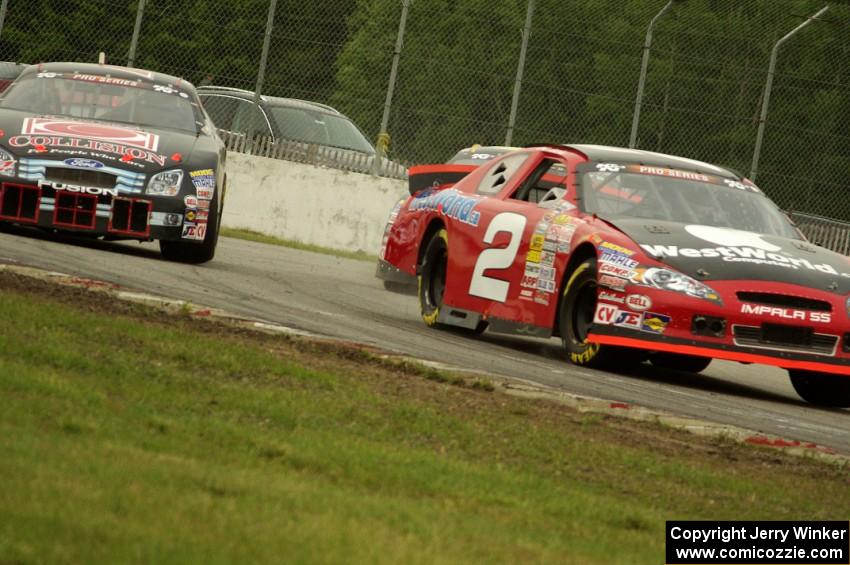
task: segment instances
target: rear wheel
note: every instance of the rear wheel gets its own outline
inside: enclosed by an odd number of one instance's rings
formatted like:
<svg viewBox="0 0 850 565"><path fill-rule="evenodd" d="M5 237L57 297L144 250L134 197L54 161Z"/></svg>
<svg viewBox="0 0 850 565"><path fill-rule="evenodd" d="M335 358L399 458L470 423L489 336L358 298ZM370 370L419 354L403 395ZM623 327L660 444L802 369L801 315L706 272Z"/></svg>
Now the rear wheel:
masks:
<svg viewBox="0 0 850 565"><path fill-rule="evenodd" d="M800 397L812 404L823 406L845 408L850 407L850 376L846 376L800 370L790 369L789 376L793 387Z"/></svg>
<svg viewBox="0 0 850 565"><path fill-rule="evenodd" d="M443 302L443 297L446 285L447 260L448 256L447 233L445 229L440 229L430 240L425 249L420 269L418 290L420 305L421 316L426 325L433 327L443 326L437 322Z"/></svg>
<svg viewBox="0 0 850 565"><path fill-rule="evenodd" d="M577 365L598 368L611 368L615 366L621 367L638 364L645 353L640 350L590 343L586 339L593 323L597 302L596 259L588 259L577 267L570 277L565 288L559 313L559 323L563 346L570 361Z"/></svg>
<svg viewBox="0 0 850 565"><path fill-rule="evenodd" d="M182 241L160 241L160 249L163 256L167 260L192 264L198 264L210 261L214 258L219 235L220 217L218 209L218 196L216 196L210 204L209 216L206 233L202 244Z"/></svg>
<svg viewBox="0 0 850 565"><path fill-rule="evenodd" d="M664 352L652 354L649 359L653 365L661 368L681 371L693 373L698 373L704 370L708 367L712 360L712 358Z"/></svg>

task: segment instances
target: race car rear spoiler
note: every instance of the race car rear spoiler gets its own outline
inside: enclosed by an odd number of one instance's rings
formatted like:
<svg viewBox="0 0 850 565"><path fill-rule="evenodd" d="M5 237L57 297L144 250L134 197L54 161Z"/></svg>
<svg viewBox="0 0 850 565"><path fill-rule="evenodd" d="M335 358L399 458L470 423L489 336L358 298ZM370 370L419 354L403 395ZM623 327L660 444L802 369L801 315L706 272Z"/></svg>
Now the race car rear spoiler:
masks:
<svg viewBox="0 0 850 565"><path fill-rule="evenodd" d="M453 185L479 167L475 165L435 164L433 165L421 165L410 167L408 171L408 182L410 195L413 195L422 190L429 188L445 188Z"/></svg>

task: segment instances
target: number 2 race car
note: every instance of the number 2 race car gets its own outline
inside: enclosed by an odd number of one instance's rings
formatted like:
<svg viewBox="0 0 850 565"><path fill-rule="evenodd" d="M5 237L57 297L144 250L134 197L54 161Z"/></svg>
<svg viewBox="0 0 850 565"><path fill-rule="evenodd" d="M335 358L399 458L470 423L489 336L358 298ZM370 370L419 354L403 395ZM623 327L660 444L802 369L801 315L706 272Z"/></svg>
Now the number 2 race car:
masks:
<svg viewBox="0 0 850 565"><path fill-rule="evenodd" d="M193 263L207 262L214 257L224 197L224 147L199 101L193 86L178 78L138 69L79 63L52 63L27 67L0 99L0 221L54 230L89 234L107 239L159 240L162 254L169 259Z"/></svg>
<svg viewBox="0 0 850 565"><path fill-rule="evenodd" d="M394 284L417 282L422 318L428 326L448 326L543 337L560 336L567 356L575 365L617 367L649 360L657 366L693 372L704 370L713 358L773 365L787 369L794 388L807 402L824 405L850 407L850 260L807 242L786 216L753 184L726 169L697 161L650 152L586 145L532 147L484 160L479 167L453 164L413 167L410 171L411 196L396 206L387 226L377 275Z"/></svg>

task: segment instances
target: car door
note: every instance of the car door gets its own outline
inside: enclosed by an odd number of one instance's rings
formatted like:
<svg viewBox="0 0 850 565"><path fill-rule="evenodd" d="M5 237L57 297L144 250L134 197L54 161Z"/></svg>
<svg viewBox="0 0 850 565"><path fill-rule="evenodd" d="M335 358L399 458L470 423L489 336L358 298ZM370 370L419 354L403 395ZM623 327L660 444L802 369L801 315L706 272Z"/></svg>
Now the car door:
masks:
<svg viewBox="0 0 850 565"><path fill-rule="evenodd" d="M568 165L560 156L543 151L531 151L508 179L503 177L523 154L510 155L496 162L480 182L476 192L483 195L497 187L498 192L490 197L483 197L476 205L477 225L454 223L449 233L449 259L445 302L455 308L482 313L489 319L492 330L513 331L518 328L528 327L528 333L543 333L533 328L547 326L551 317L551 311L557 303L557 258L559 249L568 251L569 247L558 240L560 234L571 235L570 227L563 229L557 222L568 224L565 214L575 214L575 207L568 198Z"/></svg>

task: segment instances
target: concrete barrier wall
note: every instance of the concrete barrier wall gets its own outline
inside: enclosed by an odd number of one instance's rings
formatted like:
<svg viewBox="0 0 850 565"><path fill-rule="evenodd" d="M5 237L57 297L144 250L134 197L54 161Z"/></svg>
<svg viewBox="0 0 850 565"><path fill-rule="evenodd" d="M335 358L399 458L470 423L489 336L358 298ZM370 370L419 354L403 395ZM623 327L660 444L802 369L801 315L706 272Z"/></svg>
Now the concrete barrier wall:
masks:
<svg viewBox="0 0 850 565"><path fill-rule="evenodd" d="M225 227L249 229L281 238L337 249L378 254L385 225L392 208L399 199L407 195L406 181L371 176L233 152L229 152L227 159L228 188L222 222Z"/></svg>

